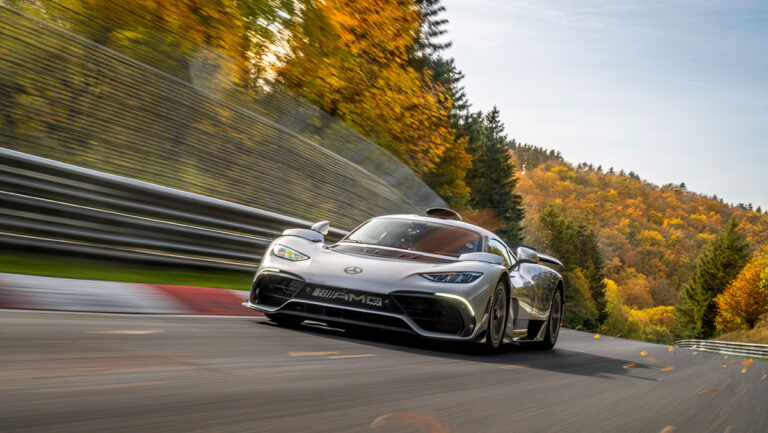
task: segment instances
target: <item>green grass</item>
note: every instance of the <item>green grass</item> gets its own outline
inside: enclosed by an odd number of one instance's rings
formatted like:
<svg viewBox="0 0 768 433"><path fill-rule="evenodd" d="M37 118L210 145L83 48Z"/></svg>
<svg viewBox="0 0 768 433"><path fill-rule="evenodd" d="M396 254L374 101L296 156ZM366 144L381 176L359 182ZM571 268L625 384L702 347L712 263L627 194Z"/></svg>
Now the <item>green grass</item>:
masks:
<svg viewBox="0 0 768 433"><path fill-rule="evenodd" d="M150 264L138 262L109 260L83 257L70 257L50 254L4 252L0 254L0 273L9 273L68 278L160 284L182 285L245 290L249 290L253 274L248 272L211 270L204 268Z"/></svg>

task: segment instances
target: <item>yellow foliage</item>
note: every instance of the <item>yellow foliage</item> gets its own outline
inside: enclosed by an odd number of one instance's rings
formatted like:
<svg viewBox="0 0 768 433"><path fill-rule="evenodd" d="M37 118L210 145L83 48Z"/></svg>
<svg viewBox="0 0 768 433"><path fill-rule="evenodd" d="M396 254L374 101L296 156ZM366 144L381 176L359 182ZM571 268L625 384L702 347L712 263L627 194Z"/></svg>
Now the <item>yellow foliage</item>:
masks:
<svg viewBox="0 0 768 433"><path fill-rule="evenodd" d="M568 217L597 232L601 253L608 264L606 276L617 284L623 302L638 307L675 304L681 288L691 279L700 249L712 240L723 228L724 222L734 217L739 223L739 230L752 245L759 245L768 241L768 215L751 213L699 194L682 190L676 185L658 187L642 181L613 173L607 174L588 169L579 169L561 160L548 160L535 167L527 166L517 187L525 202L527 214L534 216L549 204L556 201ZM527 219L524 223L526 237L533 230L534 226ZM625 336L630 331L622 327Z"/></svg>
<svg viewBox="0 0 768 433"><path fill-rule="evenodd" d="M669 329L673 329L676 325L676 319L673 306L658 306L656 307L640 309L629 308L626 310L630 319L635 321L646 327L653 325L660 326Z"/></svg>
<svg viewBox="0 0 768 433"><path fill-rule="evenodd" d="M575 173L569 170L568 167L562 166L556 166L551 169L551 172L555 174L561 180L570 180L576 177Z"/></svg>
<svg viewBox="0 0 768 433"><path fill-rule="evenodd" d="M434 83L430 76L423 76L408 65L408 57L420 28L421 21L416 4L411 0L327 0L315 2L305 10L304 30L290 40L290 50L283 67L277 72L283 83L326 111L340 118L388 150L418 173L424 175L434 171L447 149L454 145L455 132L449 119L452 105L448 92ZM454 185L463 189L467 185Z"/></svg>
<svg viewBox="0 0 768 433"><path fill-rule="evenodd" d="M654 230L643 230L637 237L638 244L641 246L650 247L659 247L665 245L665 240L664 236L660 233Z"/></svg>
<svg viewBox="0 0 768 433"><path fill-rule="evenodd" d="M666 227L670 227L683 226L685 225L682 219L675 217L676 218L666 219L665 218L663 226Z"/></svg>
<svg viewBox="0 0 768 433"><path fill-rule="evenodd" d="M632 306L636 308L644 308L653 306L654 302L650 294L650 286L644 275L638 272L634 268L628 267L624 267L620 271L616 272L615 278L620 293L623 300L623 305Z"/></svg>
<svg viewBox="0 0 768 433"><path fill-rule="evenodd" d="M121 39L118 34L130 34L133 39L159 49L142 51L142 61L176 75L199 73L214 74L208 78L231 81L244 84L249 66L248 52L251 44L248 34L248 20L238 8L238 3L231 0L206 0L203 5L199 0L158 1L152 0L60 0L62 5L78 14L90 17L107 26L96 25L90 20L79 21L69 20L69 26L83 26L74 30L118 50L123 48L113 41ZM190 64L179 59L193 59ZM160 30L156 23L169 30ZM224 71L215 71L223 66ZM61 9L54 9L57 14ZM181 72L180 67L187 69Z"/></svg>
<svg viewBox="0 0 768 433"><path fill-rule="evenodd" d="M617 203L619 200L618 193L613 189L611 189L606 193L602 191L598 192L599 195L601 199L604 199L608 201L613 203Z"/></svg>
<svg viewBox="0 0 768 433"><path fill-rule="evenodd" d="M718 314L715 320L717 327L721 329L738 328L752 329L758 321L768 313L768 287L761 287L763 275L768 269L768 245L763 250L754 254L736 278L724 291L714 299L718 309Z"/></svg>

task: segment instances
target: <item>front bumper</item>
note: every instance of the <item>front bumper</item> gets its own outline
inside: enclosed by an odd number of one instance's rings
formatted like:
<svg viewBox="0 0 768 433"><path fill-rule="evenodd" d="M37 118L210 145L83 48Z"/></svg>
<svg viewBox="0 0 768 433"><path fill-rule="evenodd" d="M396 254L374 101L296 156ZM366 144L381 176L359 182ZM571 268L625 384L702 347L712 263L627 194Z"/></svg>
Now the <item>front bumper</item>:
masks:
<svg viewBox="0 0 768 433"><path fill-rule="evenodd" d="M469 306L457 299L447 298L430 293L402 290L386 294L366 292L361 290L326 286L308 282L298 276L280 272L260 272L254 281L249 298L243 305L260 312L287 314L323 322L360 325L396 331L412 332L427 338L458 341L470 341L482 336L484 320L479 320ZM478 312L485 318L484 312Z"/></svg>

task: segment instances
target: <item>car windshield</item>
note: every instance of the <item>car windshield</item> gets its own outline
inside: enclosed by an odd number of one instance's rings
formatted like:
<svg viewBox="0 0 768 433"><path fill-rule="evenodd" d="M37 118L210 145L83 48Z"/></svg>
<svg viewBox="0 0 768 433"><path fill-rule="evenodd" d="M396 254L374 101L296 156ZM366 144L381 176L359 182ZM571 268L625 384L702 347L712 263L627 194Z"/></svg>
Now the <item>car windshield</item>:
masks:
<svg viewBox="0 0 768 433"><path fill-rule="evenodd" d="M482 251L482 235L474 231L449 225L415 220L387 218L382 218L369 221L347 236L346 241L403 249L427 253L459 257L461 254Z"/></svg>

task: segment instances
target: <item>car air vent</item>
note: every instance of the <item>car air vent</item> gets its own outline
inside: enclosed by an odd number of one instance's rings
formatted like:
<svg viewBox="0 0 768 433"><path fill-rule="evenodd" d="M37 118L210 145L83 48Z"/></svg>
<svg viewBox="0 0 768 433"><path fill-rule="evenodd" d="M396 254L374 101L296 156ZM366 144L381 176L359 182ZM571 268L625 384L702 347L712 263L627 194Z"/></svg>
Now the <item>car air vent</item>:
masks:
<svg viewBox="0 0 768 433"><path fill-rule="evenodd" d="M462 335L469 330L458 307L455 303L445 299L441 299L420 294L414 294L398 293L392 295L397 301L400 306L413 321L420 327L426 331L456 335Z"/></svg>
<svg viewBox="0 0 768 433"><path fill-rule="evenodd" d="M275 307L280 306L293 297L303 285L303 281L279 275L266 274L261 276L255 283L256 289L253 294L255 302L265 305Z"/></svg>

